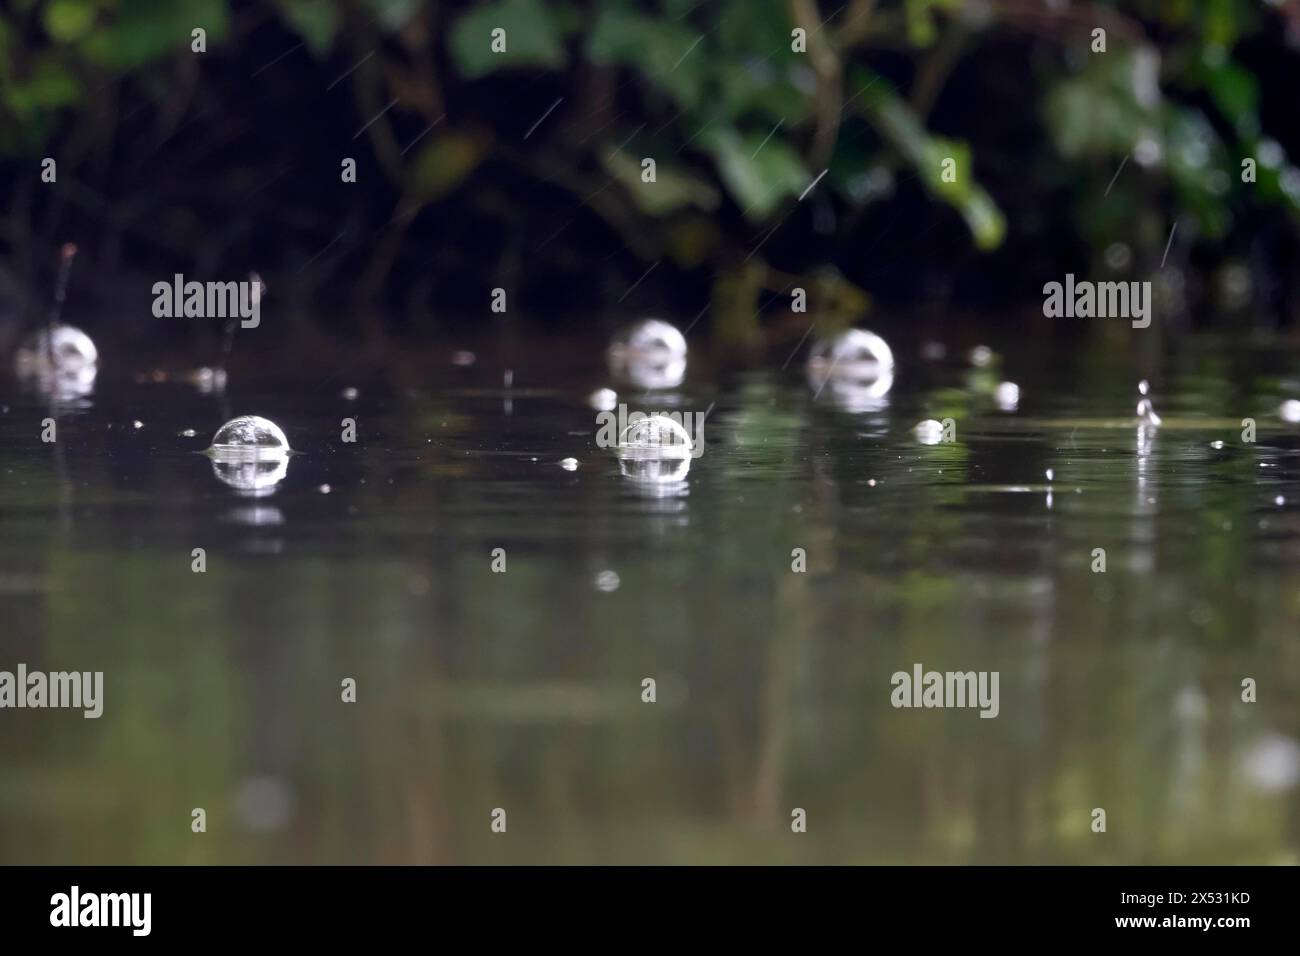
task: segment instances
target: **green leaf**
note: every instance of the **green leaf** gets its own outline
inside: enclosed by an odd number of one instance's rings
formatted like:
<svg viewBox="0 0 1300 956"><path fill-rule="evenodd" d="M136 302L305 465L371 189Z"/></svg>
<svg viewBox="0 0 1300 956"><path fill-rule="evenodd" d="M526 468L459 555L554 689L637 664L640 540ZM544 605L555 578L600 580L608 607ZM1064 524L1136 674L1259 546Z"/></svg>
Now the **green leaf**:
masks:
<svg viewBox="0 0 1300 956"><path fill-rule="evenodd" d="M485 157L489 145L486 137L454 132L447 132L438 136L421 148L414 161L409 179L409 193L413 198L423 201L431 201L441 198L459 185L475 170Z"/></svg>
<svg viewBox="0 0 1300 956"><path fill-rule="evenodd" d="M477 78L502 69L525 66L560 67L565 63L565 52L557 29L544 5L538 0L501 0L465 12L456 22L451 31L450 44L451 53L462 74L469 78ZM505 52L493 52L493 30L504 30Z"/></svg>
<svg viewBox="0 0 1300 956"><path fill-rule="evenodd" d="M884 82L871 81L860 98L862 111L884 137L898 150L914 169L929 192L958 210L964 218L977 246L984 250L996 248L1005 236L1005 218L991 198L974 180L970 152L966 143L930 134L910 106L890 90ZM946 162L954 160L956 176L951 183L943 179Z"/></svg>
<svg viewBox="0 0 1300 956"><path fill-rule="evenodd" d="M279 0L280 12L288 24L302 37L310 51L320 59L331 51L338 29L340 16L339 7L331 0Z"/></svg>
<svg viewBox="0 0 1300 956"><path fill-rule="evenodd" d="M635 68L650 82L666 92L682 107L691 108L700 103L706 91L706 66L709 54L702 36L682 23L651 18L628 10L612 8L601 13L587 42L587 54L592 62L599 65L621 65Z"/></svg>
<svg viewBox="0 0 1300 956"><path fill-rule="evenodd" d="M694 207L709 212L716 210L720 202L720 196L715 188L685 169L656 163L656 182L642 182L641 160L616 149L604 158L605 169L616 179L624 184L640 209L650 215L660 217L688 207Z"/></svg>
<svg viewBox="0 0 1300 956"><path fill-rule="evenodd" d="M191 31L197 27L205 30L209 47L229 35L229 13L224 0L122 0L116 17L108 27L95 31L86 38L85 44L88 56L97 63L124 71L134 69L162 58L168 54L191 49Z"/></svg>
<svg viewBox="0 0 1300 956"><path fill-rule="evenodd" d="M755 221L763 221L790 195L798 196L813 179L796 152L783 141L773 138L764 143L768 133L754 133L744 137L733 127L721 127L716 124L700 137L702 147L713 156L723 182L746 216Z"/></svg>
<svg viewBox="0 0 1300 956"><path fill-rule="evenodd" d="M68 43L76 42L89 33L94 26L96 14L95 6L88 0L53 0L41 11L46 32L56 41Z"/></svg>

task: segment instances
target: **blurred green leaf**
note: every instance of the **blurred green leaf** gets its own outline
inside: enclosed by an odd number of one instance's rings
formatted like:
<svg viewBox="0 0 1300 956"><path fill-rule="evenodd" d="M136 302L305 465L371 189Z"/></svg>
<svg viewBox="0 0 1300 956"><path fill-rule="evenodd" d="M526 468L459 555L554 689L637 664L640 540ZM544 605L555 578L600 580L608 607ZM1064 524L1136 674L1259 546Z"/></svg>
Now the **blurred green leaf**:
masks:
<svg viewBox="0 0 1300 956"><path fill-rule="evenodd" d="M205 29L208 44L225 39L229 32L229 13L224 0L122 0L111 24L90 34L85 41L85 48L91 60L105 66L125 71L135 69L172 53L191 50L191 31L196 28Z"/></svg>
<svg viewBox="0 0 1300 956"><path fill-rule="evenodd" d="M333 0L278 0L281 14L290 26L302 37L310 51L319 58L332 50L340 19L340 9Z"/></svg>
<svg viewBox="0 0 1300 956"><path fill-rule="evenodd" d="M96 9L91 0L52 0L43 8L42 17L46 32L54 39L61 42L70 43L78 41L90 32L95 23Z"/></svg>
<svg viewBox="0 0 1300 956"><path fill-rule="evenodd" d="M704 39L699 33L679 22L658 19L621 8L606 8L600 13L587 43L587 53L593 63L601 65L621 65L635 68L651 83L668 93L681 107L692 108L699 104L705 93L705 66L708 55Z"/></svg>
<svg viewBox="0 0 1300 956"><path fill-rule="evenodd" d="M641 160L617 149L604 158L603 163L608 172L625 186L640 209L653 217L664 216L687 207L693 207L706 211L715 211L720 202L720 196L715 188L685 168L679 168L656 162L656 181L648 184L642 181Z"/></svg>
<svg viewBox="0 0 1300 956"><path fill-rule="evenodd" d="M432 201L442 197L458 186L479 166L486 154L490 143L486 136L454 132L444 132L422 147L412 164L409 180L409 192L413 198L423 201Z"/></svg>
<svg viewBox="0 0 1300 956"><path fill-rule="evenodd" d="M931 194L957 209L965 220L978 247L985 250L995 248L1003 241L1006 229L1005 217L991 198L974 180L970 150L965 143L930 134L910 106L890 90L884 81L869 81L858 101L865 115L910 164ZM955 162L955 178L949 183L943 177L945 162L950 159Z"/></svg>
<svg viewBox="0 0 1300 956"><path fill-rule="evenodd" d="M473 8L462 15L452 28L450 40L451 53L462 74L469 78L481 77L497 70L523 66L559 67L565 62L565 52L557 29L544 5L538 0L499 0L499 2ZM505 31L505 52L493 52L493 31L499 28Z"/></svg>
<svg viewBox="0 0 1300 956"><path fill-rule="evenodd" d="M799 195L813 179L796 152L784 141L774 138L766 140L767 134L751 134L743 138L736 129L715 124L700 137L701 146L714 157L723 183L750 220L762 221L788 197Z"/></svg>

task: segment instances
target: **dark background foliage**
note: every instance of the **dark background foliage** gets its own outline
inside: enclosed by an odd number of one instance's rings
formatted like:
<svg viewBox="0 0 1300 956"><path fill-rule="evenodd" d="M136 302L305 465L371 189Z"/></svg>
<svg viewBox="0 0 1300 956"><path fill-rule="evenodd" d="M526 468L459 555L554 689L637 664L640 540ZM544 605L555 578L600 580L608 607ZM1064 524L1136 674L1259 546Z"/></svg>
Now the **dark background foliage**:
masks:
<svg viewBox="0 0 1300 956"><path fill-rule="evenodd" d="M593 315L650 309L691 316L710 303L706 329L739 348L786 329L765 313L795 285L807 286L818 311L854 317L873 305L919 314L971 309L987 315L1041 301L1041 284L1068 271L1139 279L1167 266L1185 322L1279 323L1298 309L1293 265L1300 194L1300 130L1295 121L1300 4L1233 1L1107 3L925 0L500 0L484 3L401 0L13 0L0 20L0 97L4 278L11 314L40 311L61 242L79 243L78 289L131 318L147 319L150 283L166 275L230 280L256 268L275 292L336 331L421 330L486 322L491 289L507 288L514 309L549 329L584 328ZM41 159L58 160L57 183L41 182ZM357 182L340 182L343 158L357 160ZM1257 159L1257 182L1242 182L1242 158ZM656 159L656 182L641 181L643 158ZM492 52L492 29L506 30L506 53ZM192 51L193 28L206 30L206 53ZM792 50L794 28L807 30L807 52ZM955 182L941 178L944 159L955 159Z"/></svg>

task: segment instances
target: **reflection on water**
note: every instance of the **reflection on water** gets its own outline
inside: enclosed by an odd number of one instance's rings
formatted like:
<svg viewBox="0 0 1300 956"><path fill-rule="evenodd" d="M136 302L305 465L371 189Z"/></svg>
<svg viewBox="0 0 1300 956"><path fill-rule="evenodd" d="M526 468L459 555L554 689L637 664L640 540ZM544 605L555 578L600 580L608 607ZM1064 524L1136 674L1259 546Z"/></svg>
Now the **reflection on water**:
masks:
<svg viewBox="0 0 1300 956"><path fill-rule="evenodd" d="M195 452L227 417L221 396L102 371L91 405L62 417L55 446L40 441L45 401L0 381L0 599L6 624L0 666L104 671L103 717L35 710L0 711L0 862L1300 862L1300 589L1300 439L1278 413L1297 353L1205 342L1138 373L1124 351L1019 355L1007 344L987 386L974 384L965 355L898 365L886 399L869 406L772 368L719 378L693 368L678 396L681 408L712 408L708 447L700 459L623 458L596 447L590 390L608 383L598 346L585 379L511 391L511 415L501 408L502 371L487 360L447 365L416 389L369 384L344 398L334 368L258 380L231 372L230 398L286 426L301 454L287 467L222 470ZM1000 715L890 707L890 675L919 663L928 669L1000 671ZM1140 427L1133 415L1135 382L1150 375L1164 425ZM918 443L916 422L955 419L957 442ZM550 369L514 362L517 380L546 385ZM1015 404L993 399L1003 375L1019 383ZM509 810L508 836L490 834L492 808ZM355 444L338 441L343 416L360 423ZM807 833L789 832L792 808L807 810ZM195 807L207 810L207 834L189 832ZM1106 809L1108 833L1091 833L1092 809ZM1242 442L1241 418L1258 419L1257 441ZM1258 682L1257 703L1241 702L1245 679ZM345 679L356 680L356 703L340 699ZM656 679L657 701L643 702L644 679Z"/></svg>

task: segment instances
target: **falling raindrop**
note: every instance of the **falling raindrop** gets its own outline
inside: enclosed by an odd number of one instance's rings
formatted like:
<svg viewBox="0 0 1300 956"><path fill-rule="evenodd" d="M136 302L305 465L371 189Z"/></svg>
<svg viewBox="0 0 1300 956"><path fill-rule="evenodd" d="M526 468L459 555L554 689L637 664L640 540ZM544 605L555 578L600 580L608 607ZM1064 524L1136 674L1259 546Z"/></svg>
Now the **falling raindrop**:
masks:
<svg viewBox="0 0 1300 956"><path fill-rule="evenodd" d="M617 393L611 389L605 388L601 388L591 392L587 399L589 406L598 411L608 411L612 410L616 407L618 399Z"/></svg>
<svg viewBox="0 0 1300 956"><path fill-rule="evenodd" d="M567 457L559 462L560 465L564 470L572 472L577 470L579 463L575 458Z"/></svg>
<svg viewBox="0 0 1300 956"><path fill-rule="evenodd" d="M359 390L354 387L347 387L342 390L341 395L342 398L347 401L355 401L359 396Z"/></svg>
<svg viewBox="0 0 1300 956"><path fill-rule="evenodd" d="M1017 409L1020 398L1020 387L1015 383L1007 381L1001 383L996 387L994 395L995 402L1001 411L1013 411Z"/></svg>
<svg viewBox="0 0 1300 956"><path fill-rule="evenodd" d="M600 590L607 593L617 590L621 582L618 574L612 570L603 570L596 575L595 580L595 586Z"/></svg>
<svg viewBox="0 0 1300 956"><path fill-rule="evenodd" d="M993 349L985 345L978 345L970 350L968 354L969 361L976 367L983 368L990 366L996 358L996 354Z"/></svg>
<svg viewBox="0 0 1300 956"><path fill-rule="evenodd" d="M643 319L616 335L608 350L608 358L611 374L641 389L676 388L684 379L688 351L685 338L679 330L667 322L657 319Z"/></svg>
<svg viewBox="0 0 1300 956"><path fill-rule="evenodd" d="M1279 408L1279 414L1282 419L1289 423L1296 423L1300 422L1300 400L1289 399L1282 402Z"/></svg>

